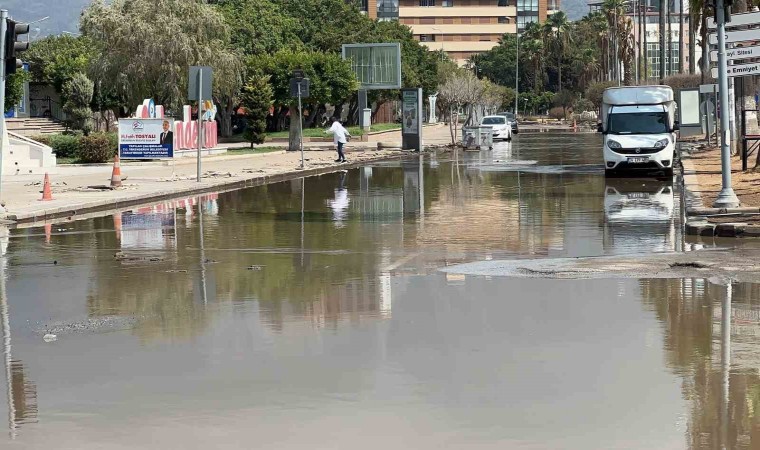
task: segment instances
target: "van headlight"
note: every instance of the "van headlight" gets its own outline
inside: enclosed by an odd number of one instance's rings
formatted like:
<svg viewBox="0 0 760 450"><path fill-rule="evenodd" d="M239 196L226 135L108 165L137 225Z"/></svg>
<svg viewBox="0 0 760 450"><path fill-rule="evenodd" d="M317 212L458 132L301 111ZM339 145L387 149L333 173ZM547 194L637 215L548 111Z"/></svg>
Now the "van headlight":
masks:
<svg viewBox="0 0 760 450"><path fill-rule="evenodd" d="M669 143L669 139L665 138L665 139L660 140L655 143L654 146L655 149L662 149L666 147Z"/></svg>
<svg viewBox="0 0 760 450"><path fill-rule="evenodd" d="M610 140L607 141L607 144L608 148L613 149L618 149L622 148L621 144L619 142L610 139Z"/></svg>

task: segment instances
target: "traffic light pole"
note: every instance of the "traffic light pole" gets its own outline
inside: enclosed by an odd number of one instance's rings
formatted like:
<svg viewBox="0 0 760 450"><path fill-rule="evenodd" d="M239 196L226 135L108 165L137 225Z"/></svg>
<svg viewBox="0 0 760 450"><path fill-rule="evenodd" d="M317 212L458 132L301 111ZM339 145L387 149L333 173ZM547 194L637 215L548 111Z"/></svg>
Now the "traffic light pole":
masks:
<svg viewBox="0 0 760 450"><path fill-rule="evenodd" d="M718 78L721 114L720 121L722 138L721 143L722 185L722 189L712 206L719 208L727 208L738 207L740 203L731 186L731 143L732 139L729 121L730 112L729 93L729 86L727 72L725 17L725 7L724 0L716 0L715 6L718 43Z"/></svg>
<svg viewBox="0 0 760 450"><path fill-rule="evenodd" d="M2 185L3 163L3 156L6 150L4 147L6 142L5 133L6 135L4 113L5 115L5 98L6 76L6 43L8 11L3 8L0 12L0 112L3 116L0 120L0 203L2 200ZM0 205L0 214L4 214L5 208Z"/></svg>

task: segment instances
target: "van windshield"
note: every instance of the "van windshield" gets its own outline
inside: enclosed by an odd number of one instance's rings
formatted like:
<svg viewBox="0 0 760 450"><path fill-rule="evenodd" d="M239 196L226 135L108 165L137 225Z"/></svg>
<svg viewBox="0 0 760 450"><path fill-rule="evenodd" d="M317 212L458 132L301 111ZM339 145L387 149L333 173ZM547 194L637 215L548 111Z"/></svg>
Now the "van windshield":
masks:
<svg viewBox="0 0 760 450"><path fill-rule="evenodd" d="M608 132L612 134L660 134L669 132L667 122L667 112L616 113L609 114Z"/></svg>
<svg viewBox="0 0 760 450"><path fill-rule="evenodd" d="M490 125L505 124L506 120L506 118L502 117L486 117L482 119L482 125Z"/></svg>

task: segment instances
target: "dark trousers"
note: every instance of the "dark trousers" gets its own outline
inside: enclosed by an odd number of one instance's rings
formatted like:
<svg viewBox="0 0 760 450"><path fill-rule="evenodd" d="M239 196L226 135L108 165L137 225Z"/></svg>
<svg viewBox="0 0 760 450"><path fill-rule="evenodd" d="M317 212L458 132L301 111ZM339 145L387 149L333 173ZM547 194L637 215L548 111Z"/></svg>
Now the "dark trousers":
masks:
<svg viewBox="0 0 760 450"><path fill-rule="evenodd" d="M338 159L342 161L345 161L345 156L343 150L345 144L340 142L337 145Z"/></svg>

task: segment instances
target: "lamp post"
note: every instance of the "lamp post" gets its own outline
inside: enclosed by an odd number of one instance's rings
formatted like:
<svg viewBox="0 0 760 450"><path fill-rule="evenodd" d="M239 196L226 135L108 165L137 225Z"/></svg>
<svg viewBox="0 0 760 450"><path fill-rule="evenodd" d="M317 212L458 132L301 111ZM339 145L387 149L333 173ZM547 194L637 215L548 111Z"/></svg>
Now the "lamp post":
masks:
<svg viewBox="0 0 760 450"><path fill-rule="evenodd" d="M516 34L516 41L517 45L516 50L515 73L515 118L517 121L518 109L519 87L519 50L520 36L519 31Z"/></svg>
<svg viewBox="0 0 760 450"><path fill-rule="evenodd" d="M45 17L26 23L31 26L33 24L37 23L42 22L49 19L51 17L49 16L45 16ZM30 35L28 32L27 37L27 43L30 43Z"/></svg>

